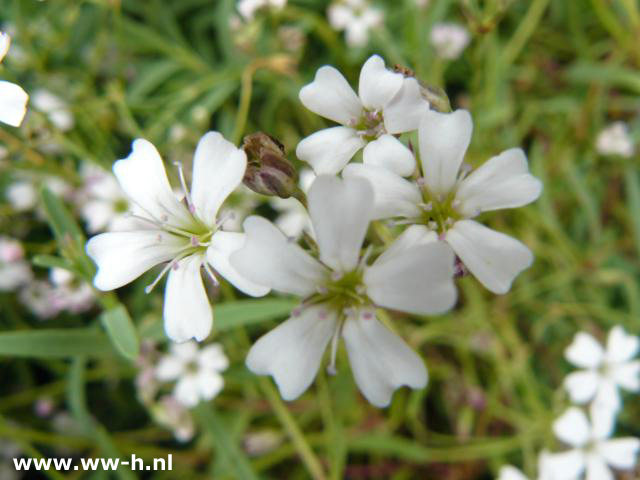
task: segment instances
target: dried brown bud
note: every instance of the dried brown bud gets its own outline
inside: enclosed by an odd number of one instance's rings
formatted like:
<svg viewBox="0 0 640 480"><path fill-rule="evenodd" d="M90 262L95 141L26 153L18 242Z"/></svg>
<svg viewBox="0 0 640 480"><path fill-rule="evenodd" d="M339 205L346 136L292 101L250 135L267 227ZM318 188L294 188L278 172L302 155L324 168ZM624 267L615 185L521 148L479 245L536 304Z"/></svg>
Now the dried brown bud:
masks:
<svg viewBox="0 0 640 480"><path fill-rule="evenodd" d="M297 190L298 175L296 170L286 157L284 146L275 138L262 132L257 132L244 137L243 147L248 159L247 167L243 181L245 185L255 192L266 195L273 195L283 198L290 198Z"/></svg>
<svg viewBox="0 0 640 480"><path fill-rule="evenodd" d="M431 108L436 111L441 112L452 112L449 99L446 93L442 88L425 84L418 78L413 70L398 64L394 65L394 71L401 74L406 77L411 77L416 78L421 88L420 88L422 97L429 102Z"/></svg>

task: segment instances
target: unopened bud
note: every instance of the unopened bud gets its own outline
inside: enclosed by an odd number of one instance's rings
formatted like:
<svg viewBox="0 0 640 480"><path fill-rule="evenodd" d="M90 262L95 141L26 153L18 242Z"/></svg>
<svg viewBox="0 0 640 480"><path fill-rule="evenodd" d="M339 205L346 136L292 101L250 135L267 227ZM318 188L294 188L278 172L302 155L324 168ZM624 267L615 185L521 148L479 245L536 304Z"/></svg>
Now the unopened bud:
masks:
<svg viewBox="0 0 640 480"><path fill-rule="evenodd" d="M276 139L262 132L258 132L244 137L243 148L247 155L248 163L243 181L245 185L255 192L266 195L277 196L281 198L289 198L296 192L298 179L297 172L291 163L286 158L284 146Z"/></svg>
<svg viewBox="0 0 640 480"><path fill-rule="evenodd" d="M408 68L398 64L394 65L394 71L401 74L406 77L412 77L416 79L420 86L420 92L422 97L429 102L431 108L436 111L448 113L452 111L449 99L446 93L442 88L426 84L419 79L417 77L414 71Z"/></svg>

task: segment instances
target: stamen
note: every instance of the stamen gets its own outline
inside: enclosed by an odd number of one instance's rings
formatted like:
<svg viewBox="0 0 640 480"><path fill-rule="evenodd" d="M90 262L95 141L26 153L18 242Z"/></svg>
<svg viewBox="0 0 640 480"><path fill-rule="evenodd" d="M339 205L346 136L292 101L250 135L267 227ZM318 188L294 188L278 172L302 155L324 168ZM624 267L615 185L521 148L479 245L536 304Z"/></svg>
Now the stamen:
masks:
<svg viewBox="0 0 640 480"><path fill-rule="evenodd" d="M229 220L234 220L236 217L236 213L233 211L229 210L224 212L216 222L215 225L216 230L221 228L224 223Z"/></svg>
<svg viewBox="0 0 640 480"><path fill-rule="evenodd" d="M173 163L178 169L181 185L185 193L185 197L187 202L188 210L193 214L195 214L195 206L193 203L189 189L187 187L183 169L181 162L177 161Z"/></svg>
<svg viewBox="0 0 640 480"><path fill-rule="evenodd" d="M425 212L429 212L433 210L433 204L431 201L427 203L421 203L417 205L425 211Z"/></svg>
<svg viewBox="0 0 640 480"><path fill-rule="evenodd" d="M208 275L212 281L212 282L214 286L218 286L219 282L215 276L214 273L208 263L205 261L203 264L205 270Z"/></svg>
<svg viewBox="0 0 640 480"><path fill-rule="evenodd" d="M343 274L344 273L337 271L335 271L331 273L331 280L335 282L339 281L342 278Z"/></svg>
<svg viewBox="0 0 640 480"><path fill-rule="evenodd" d="M152 283L145 287L145 293L148 294L152 291L159 282L171 268L177 269L177 260L175 259L167 263L167 264L156 278Z"/></svg>
<svg viewBox="0 0 640 480"><path fill-rule="evenodd" d="M327 373L331 375L337 375L336 363L336 359L338 343L340 330L341 330L339 326L337 326L334 331L333 338L332 336L331 345L330 362L327 368Z"/></svg>
<svg viewBox="0 0 640 480"><path fill-rule="evenodd" d="M359 262L358 269L363 268L365 267L368 260L372 253L373 245L369 244L367 247Z"/></svg>

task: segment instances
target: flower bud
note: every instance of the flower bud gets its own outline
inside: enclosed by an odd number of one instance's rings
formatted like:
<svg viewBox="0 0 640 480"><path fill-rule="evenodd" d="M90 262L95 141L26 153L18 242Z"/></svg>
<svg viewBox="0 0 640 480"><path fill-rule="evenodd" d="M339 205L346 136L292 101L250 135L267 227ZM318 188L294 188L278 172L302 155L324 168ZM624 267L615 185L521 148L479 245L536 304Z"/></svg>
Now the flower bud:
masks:
<svg viewBox="0 0 640 480"><path fill-rule="evenodd" d="M281 198L288 198L295 194L298 188L297 184L298 178L297 171L286 158L284 146L276 139L262 132L257 132L244 137L243 147L248 159L247 167L243 181L246 186L255 192L266 195L277 196Z"/></svg>
<svg viewBox="0 0 640 480"><path fill-rule="evenodd" d="M406 77L411 77L416 78L420 86L421 96L428 101L432 109L439 112L445 112L447 113L452 111L449 99L446 93L442 88L426 84L417 78L414 71L408 68L398 64L394 65L394 71L401 74Z"/></svg>

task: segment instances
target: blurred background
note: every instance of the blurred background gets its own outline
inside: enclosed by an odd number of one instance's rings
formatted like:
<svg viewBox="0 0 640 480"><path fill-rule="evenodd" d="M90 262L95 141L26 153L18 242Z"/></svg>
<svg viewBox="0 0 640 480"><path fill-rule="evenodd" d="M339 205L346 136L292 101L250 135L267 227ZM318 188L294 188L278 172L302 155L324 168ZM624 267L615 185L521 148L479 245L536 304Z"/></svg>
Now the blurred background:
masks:
<svg viewBox="0 0 640 480"><path fill-rule="evenodd" d="M557 447L549 425L568 403L561 381L571 369L562 353L579 329L602 339L614 324L640 334L640 176L637 144L640 139L640 3L635 0L389 0L385 1L257 0L86 0L0 0L0 30L12 35L11 49L0 66L0 78L20 84L30 95L27 117L20 128L0 126L0 478L303 479L307 478L480 480L495 478L500 465L514 463L533 476L539 450ZM282 402L270 379L254 377L243 365L250 342L285 318L295 301L283 297L249 300L224 283L209 292L217 308L214 332L205 343L220 342L229 360L222 392L191 410L174 401L171 382L160 382L153 372L169 348L162 330L162 288L146 296L143 288L156 277L153 271L116 293L100 294L89 285L95 268L84 254L85 239L126 220L127 202L110 172L112 162L129 154L132 139L143 137L155 144L166 162L184 161L188 173L195 144L211 128L239 145L246 134L261 130L279 139L301 172L305 169L293 153L299 140L329 123L302 107L297 94L323 64L335 65L356 87L360 66L373 53L412 70L422 82L445 89L452 107L470 109L475 128L467 160L476 166L509 147L523 146L533 171L544 183L543 197L527 208L490 213L482 221L525 242L537 256L533 267L518 277L510 293L495 297L472 278L460 279L460 303L450 314L431 318L397 317L396 329L425 359L431 378L426 390L399 390L388 410L373 408L358 393L342 350L337 376L320 373L313 387L294 403ZM127 457L133 454L146 460L173 455L172 472L15 472L13 457ZM248 191L237 192L230 203L228 221L236 226L252 210L276 220L295 237L306 225L296 200L277 201ZM640 436L640 405L629 400L618 421L618 434ZM638 471L619 478L640 478Z"/></svg>

